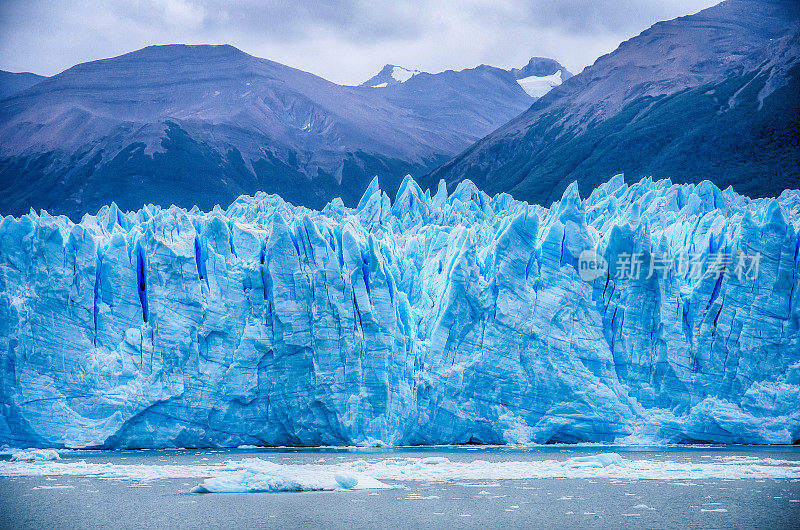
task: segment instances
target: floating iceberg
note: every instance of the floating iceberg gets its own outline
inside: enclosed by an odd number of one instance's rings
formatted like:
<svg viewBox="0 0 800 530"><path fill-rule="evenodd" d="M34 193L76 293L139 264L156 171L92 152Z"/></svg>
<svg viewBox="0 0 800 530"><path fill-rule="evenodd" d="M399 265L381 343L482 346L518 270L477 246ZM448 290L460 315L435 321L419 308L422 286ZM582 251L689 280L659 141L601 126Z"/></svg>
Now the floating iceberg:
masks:
<svg viewBox="0 0 800 530"><path fill-rule="evenodd" d="M504 193L491 198L465 180L449 195L442 183L433 197L406 178L393 204L374 180L356 209L334 200L320 212L292 206L274 195L241 196L226 210L201 211L149 206L126 214L112 204L76 223L44 213L2 219L0 234L0 442L19 447L134 447L263 445L605 442L661 443L698 441L790 444L800 439L800 192L787 190L779 198L751 200L710 184L680 185L647 179L629 186L618 175L582 200L573 184L550 209L519 202Z"/></svg>
<svg viewBox="0 0 800 530"><path fill-rule="evenodd" d="M336 472L323 466L285 466L258 459L248 459L250 465L240 470L212 476L192 489L191 493L247 493L270 492L288 492L365 489L384 489L392 487L369 476L350 473L344 471Z"/></svg>
<svg viewBox="0 0 800 530"><path fill-rule="evenodd" d="M572 458L567 461L567 465L575 467L604 467L618 465L623 465L623 458L618 453L600 453L600 454L577 457Z"/></svg>

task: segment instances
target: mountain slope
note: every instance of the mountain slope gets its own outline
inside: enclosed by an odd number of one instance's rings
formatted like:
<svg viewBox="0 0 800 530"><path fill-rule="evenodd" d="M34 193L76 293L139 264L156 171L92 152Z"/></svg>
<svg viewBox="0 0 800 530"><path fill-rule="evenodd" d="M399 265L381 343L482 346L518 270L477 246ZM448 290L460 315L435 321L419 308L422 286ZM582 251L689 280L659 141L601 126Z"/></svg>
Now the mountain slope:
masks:
<svg viewBox="0 0 800 530"><path fill-rule="evenodd" d="M17 73L0 70L0 100L20 92L38 83L47 77L27 72Z"/></svg>
<svg viewBox="0 0 800 530"><path fill-rule="evenodd" d="M798 9L796 3L781 1L729 0L697 14L656 24L535 102L531 108L422 180L430 186L443 177L451 186L467 177L489 192L508 191L518 198L547 205L558 198L571 180L577 180L584 194L618 171L634 180L646 175L669 176L677 181L694 182L709 178L722 188L732 184L737 191L754 196L776 195L800 181L800 96Z"/></svg>
<svg viewBox="0 0 800 530"><path fill-rule="evenodd" d="M462 74L462 83L438 88L422 86L416 93L402 87L393 97L375 88L342 86L275 62L250 56L231 46L154 46L113 58L81 64L0 102L0 214L20 214L33 207L78 217L114 200L123 208L133 208L144 202L211 208L216 203L227 204L240 194L261 190L279 194L294 203L318 208L337 195L354 205L373 176L378 175L384 188L393 193L406 173L421 176L528 107L532 101L519 87L497 89L498 79ZM435 114L427 110L447 103L447 113Z"/></svg>

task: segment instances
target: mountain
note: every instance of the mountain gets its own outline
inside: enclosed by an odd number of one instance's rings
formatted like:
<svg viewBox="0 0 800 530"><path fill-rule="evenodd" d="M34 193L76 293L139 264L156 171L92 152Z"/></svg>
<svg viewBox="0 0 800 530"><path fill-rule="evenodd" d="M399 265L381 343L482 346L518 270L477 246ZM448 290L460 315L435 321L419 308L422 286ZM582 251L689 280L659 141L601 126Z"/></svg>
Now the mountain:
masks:
<svg viewBox="0 0 800 530"><path fill-rule="evenodd" d="M226 204L242 193L260 190L279 193L296 203L319 206L336 194L352 202L375 174L396 174L425 172L451 152L461 149L466 140L437 124L358 89L340 86L308 73L243 53L232 46L193 46L174 45L150 47L114 58L80 64L0 103L0 209L4 214L25 212L30 206L79 216L113 200L127 209L145 201L210 208L217 202Z"/></svg>
<svg viewBox="0 0 800 530"><path fill-rule="evenodd" d="M518 96L518 92L513 87L513 79L530 97L530 103L573 75L554 59L538 57L533 57L524 68L505 70L484 65L475 68L458 71L448 70L437 74L433 74L389 64L385 65L380 72L359 86L375 88L384 88L404 86L406 91L421 92L428 88L432 81L447 78L451 84L475 87L483 82L484 88L495 85L504 87ZM394 88L395 91L405 91L400 88ZM432 88L442 88L436 86L434 81ZM387 90L386 93L391 94L393 90ZM443 96L440 101L447 101ZM481 78L476 78L476 73Z"/></svg>
<svg viewBox="0 0 800 530"><path fill-rule="evenodd" d="M574 185L549 209L517 201L506 193L491 197L464 181L449 196L442 185L432 198L408 177L393 204L374 180L355 209L334 201L320 212L292 206L275 195L240 196L227 210L199 211L149 205L127 214L112 205L75 223L66 218L32 213L0 222L0 446L139 448L263 445L391 445L559 442L792 444L800 441L800 259L796 252L800 222L800 191L785 191L778 199L750 199L706 182L696 186L646 179L629 186L616 177L582 200Z"/></svg>
<svg viewBox="0 0 800 530"><path fill-rule="evenodd" d="M17 73L0 70L0 99L8 97L24 90L38 83L46 78L46 77L31 73L26 72L22 73Z"/></svg>
<svg viewBox="0 0 800 530"><path fill-rule="evenodd" d="M390 88L346 87L272 61L253 57L232 46L152 46L122 56L77 65L0 102L0 214L22 214L31 207L79 217L113 201L127 210L146 202L210 209L215 203L227 204L242 193L275 192L296 204L319 208L338 195L353 206L373 176L380 176L383 187L393 194L405 174L423 175L526 109L533 101L505 71L483 67L461 72L415 75Z"/></svg>
<svg viewBox="0 0 800 530"><path fill-rule="evenodd" d="M555 60L535 57L524 68L507 70L486 65L458 71L448 70L434 74L387 64L381 71L360 86L379 94L394 105L411 110L417 115L425 116L452 131L457 131L464 137L476 141L505 123L528 107L539 97L572 75Z"/></svg>
<svg viewBox="0 0 800 530"><path fill-rule="evenodd" d="M451 187L468 177L490 193L506 191L523 200L547 205L557 199L572 180L577 180L582 191L587 192L615 173L622 172L633 181L646 175L670 177L679 182L697 182L708 178L721 187L732 185L737 191L753 196L778 195L783 189L797 187L800 177L800 71L799 4L793 1L771 0L728 0L696 14L656 24L537 100L526 112L469 148L421 181L432 187L443 177Z"/></svg>

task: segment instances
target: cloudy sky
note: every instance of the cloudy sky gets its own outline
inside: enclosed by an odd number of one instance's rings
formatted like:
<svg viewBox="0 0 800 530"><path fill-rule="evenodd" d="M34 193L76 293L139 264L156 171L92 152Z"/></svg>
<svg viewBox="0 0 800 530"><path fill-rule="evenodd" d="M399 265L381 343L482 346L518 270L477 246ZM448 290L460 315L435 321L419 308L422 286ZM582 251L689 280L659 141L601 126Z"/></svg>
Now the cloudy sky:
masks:
<svg viewBox="0 0 800 530"><path fill-rule="evenodd" d="M618 45L658 21L696 12L717 2L713 0L353 0L324 1L249 0L0 0L0 69L53 75L79 62L114 56L152 44L183 43L229 43L249 53L318 74L337 83L356 84L372 76L387 62L432 72L472 67L482 63L506 68L523 66L531 56L553 57L575 73Z"/></svg>

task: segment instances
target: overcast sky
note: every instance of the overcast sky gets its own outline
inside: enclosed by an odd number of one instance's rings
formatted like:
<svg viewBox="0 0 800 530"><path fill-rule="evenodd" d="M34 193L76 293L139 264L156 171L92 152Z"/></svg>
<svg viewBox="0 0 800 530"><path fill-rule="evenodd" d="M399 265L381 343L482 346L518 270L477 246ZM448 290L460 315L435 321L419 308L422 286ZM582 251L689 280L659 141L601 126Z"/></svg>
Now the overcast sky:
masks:
<svg viewBox="0 0 800 530"><path fill-rule="evenodd" d="M311 72L341 84L356 84L374 75L386 62L431 72L472 67L482 63L506 68L523 66L531 56L553 57L575 73L657 21L696 12L717 2L713 0L431 0L414 1L390 0L289 1L285 0L53 0L0 0L0 69L52 75L80 62L114 56L152 44L185 43L231 44L255 56L267 58Z"/></svg>

